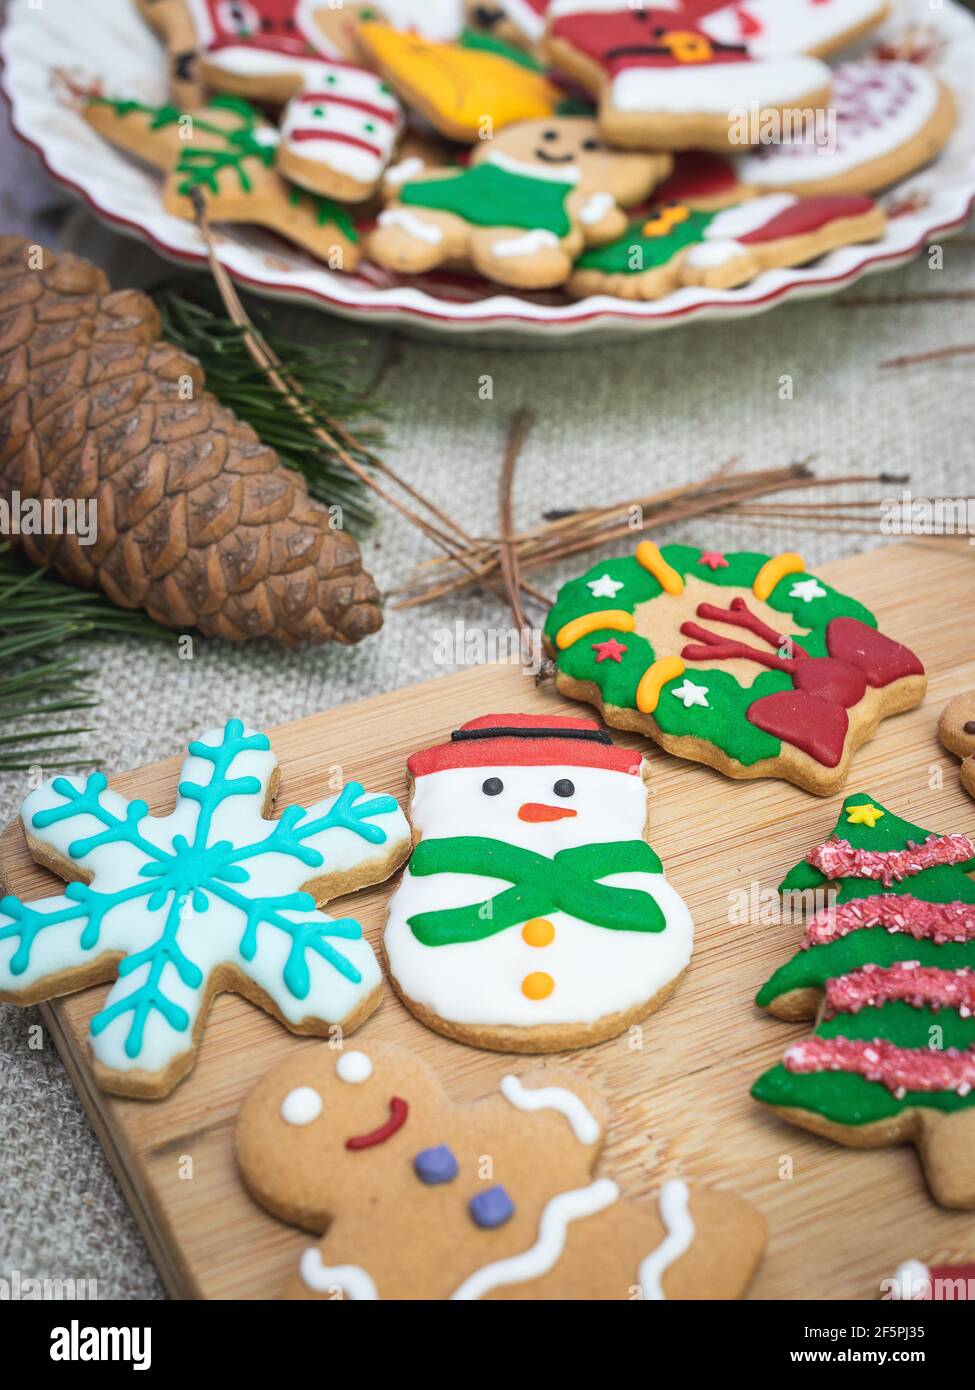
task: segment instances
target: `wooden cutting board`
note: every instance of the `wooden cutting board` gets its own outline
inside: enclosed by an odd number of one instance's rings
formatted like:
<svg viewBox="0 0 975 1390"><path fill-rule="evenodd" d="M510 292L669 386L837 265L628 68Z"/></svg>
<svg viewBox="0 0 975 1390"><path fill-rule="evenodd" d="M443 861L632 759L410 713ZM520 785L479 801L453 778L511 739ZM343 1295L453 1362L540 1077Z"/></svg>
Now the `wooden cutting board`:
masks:
<svg viewBox="0 0 975 1390"><path fill-rule="evenodd" d="M930 1201L913 1148L858 1153L813 1137L777 1119L749 1099L749 1086L807 1026L782 1024L754 1009L756 988L798 947L799 925L729 924L729 893L753 883L766 890L833 828L841 798L818 799L776 780L734 783L701 766L680 762L648 745L654 774L652 843L695 917L698 947L678 994L645 1025L642 1051L623 1038L561 1059L604 1086L613 1104L613 1121L603 1167L632 1196L649 1193L673 1173L735 1189L762 1210L769 1224L768 1253L750 1292L756 1298L876 1298L880 1281L908 1256L939 1262L975 1259L975 1214L942 1211ZM44 1007L43 1015L170 1290L175 1297L256 1298L274 1296L293 1272L309 1237L278 1222L251 1203L234 1168L233 1127L241 1101L260 1076L288 1053L322 1044L294 1038L261 1011L233 995L216 1000L194 1072L166 1099L157 1103L119 1100L97 1091L89 1068L85 1030L107 991L101 986ZM975 832L975 804L960 789L956 762L936 741L937 715L950 696L975 687L975 550L918 543L879 551L822 568L821 574L877 611L884 631L919 651L932 678L926 704L891 721L856 755L847 791L866 791L911 820L941 831ZM516 668L483 666L271 729L283 775L277 807L319 800L334 764L369 788L405 798L405 760L412 750L443 740L460 723L483 712L581 712ZM413 1048L430 1062L458 1102L491 1091L506 1071L531 1065L524 1059L476 1051L436 1036L414 1021L388 987L383 1007L356 1036L364 1046L377 1037ZM28 899L59 890L56 881L31 861L18 822L0 836L0 868L5 889ZM166 814L173 806L180 756L112 779L119 792L146 797L154 814ZM377 946L391 884L361 894L335 914L354 911ZM214 724L239 711L214 709ZM619 735L620 742L639 747L638 737Z"/></svg>

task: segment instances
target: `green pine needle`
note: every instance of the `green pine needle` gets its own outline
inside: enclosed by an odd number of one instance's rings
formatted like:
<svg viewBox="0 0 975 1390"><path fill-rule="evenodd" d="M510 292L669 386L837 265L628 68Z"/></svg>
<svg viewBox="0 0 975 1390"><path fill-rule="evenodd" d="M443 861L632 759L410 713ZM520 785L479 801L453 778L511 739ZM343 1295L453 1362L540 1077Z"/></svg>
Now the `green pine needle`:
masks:
<svg viewBox="0 0 975 1390"><path fill-rule="evenodd" d="M95 707L98 701L84 683L91 673L75 656L61 654L66 645L94 637L121 635L155 637L172 636L142 612L117 609L100 592L80 590L56 577L50 570L34 568L14 554L8 541L0 544L0 727L7 729L15 720L24 722L25 728L0 736L0 772L23 771L39 765L47 768L78 767L92 763L76 740L89 729L85 725L63 722L63 716Z"/></svg>
<svg viewBox="0 0 975 1390"><path fill-rule="evenodd" d="M359 535L376 521L362 484L311 432L306 421L289 406L248 353L242 329L222 313L219 298L195 284L161 289L154 297L162 318L164 335L200 362L206 372L207 386L222 404L252 426L264 444L276 450L283 464L304 474L311 494L326 505L343 508L345 529ZM376 419L381 413L369 395L354 384L351 375L355 365L355 346L295 344L268 330L266 314L256 314L258 333L281 361L283 375L296 384L300 400L312 414L321 414L348 426L354 425L363 450L348 449L359 464L369 466L369 452L382 442L376 426L359 423Z"/></svg>

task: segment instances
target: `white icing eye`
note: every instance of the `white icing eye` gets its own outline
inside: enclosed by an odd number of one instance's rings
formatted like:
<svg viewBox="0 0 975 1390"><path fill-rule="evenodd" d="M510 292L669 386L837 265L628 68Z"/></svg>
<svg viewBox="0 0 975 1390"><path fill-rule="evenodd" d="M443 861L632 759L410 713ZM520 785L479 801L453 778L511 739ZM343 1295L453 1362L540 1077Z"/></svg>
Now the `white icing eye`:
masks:
<svg viewBox="0 0 975 1390"><path fill-rule="evenodd" d="M281 1114L286 1123L299 1126L306 1125L314 1121L322 1113L323 1103L320 1094L311 1087L303 1086L291 1091L285 1098L281 1107Z"/></svg>
<svg viewBox="0 0 975 1390"><path fill-rule="evenodd" d="M336 1067L336 1071L340 1080L349 1084L360 1084L366 1081L371 1077L373 1069L371 1060L364 1052L358 1051L344 1053L339 1057Z"/></svg>

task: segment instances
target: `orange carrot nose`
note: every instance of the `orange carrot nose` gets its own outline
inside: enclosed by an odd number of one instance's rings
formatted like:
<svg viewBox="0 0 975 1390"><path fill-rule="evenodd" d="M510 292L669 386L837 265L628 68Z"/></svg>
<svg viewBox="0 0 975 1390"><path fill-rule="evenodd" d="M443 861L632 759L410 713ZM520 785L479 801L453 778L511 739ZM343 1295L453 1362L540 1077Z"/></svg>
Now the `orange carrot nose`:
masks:
<svg viewBox="0 0 975 1390"><path fill-rule="evenodd" d="M573 817L577 814L576 810L564 807L556 807L540 803L525 803L518 810L518 818L523 821L531 823L552 822L566 818Z"/></svg>

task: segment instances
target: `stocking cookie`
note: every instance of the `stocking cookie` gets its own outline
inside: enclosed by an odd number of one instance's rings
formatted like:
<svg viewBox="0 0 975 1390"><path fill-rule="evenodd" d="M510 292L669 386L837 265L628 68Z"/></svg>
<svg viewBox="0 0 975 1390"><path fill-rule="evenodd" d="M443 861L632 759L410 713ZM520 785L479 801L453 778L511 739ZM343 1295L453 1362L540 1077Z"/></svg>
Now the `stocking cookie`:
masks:
<svg viewBox="0 0 975 1390"><path fill-rule="evenodd" d="M275 1215L320 1237L306 1248L284 1297L291 1299L549 1300L726 1299L742 1295L762 1254L765 1224L754 1208L732 1194L670 1179L653 1198L624 1202L613 1179L593 1176L605 1138L607 1107L593 1086L557 1068L503 1079L499 1092L473 1105L454 1105L427 1066L407 1051L371 1041L361 1050L305 1049L271 1071L246 1100L237 1125L237 1153L241 1173L254 1198Z"/></svg>
<svg viewBox="0 0 975 1390"><path fill-rule="evenodd" d="M790 191L804 196L837 193L870 193L894 183L936 157L948 139L955 125L955 102L948 88L930 72L915 63L867 61L839 65L833 72L834 86L829 108L835 122L831 140L798 139L793 142L760 146L738 163L741 180L766 191Z"/></svg>
<svg viewBox="0 0 975 1390"><path fill-rule="evenodd" d="M962 785L970 795L975 796L975 692L955 697L946 707L940 717L938 729L940 739L945 748L963 759L960 775Z"/></svg>
<svg viewBox="0 0 975 1390"><path fill-rule="evenodd" d="M781 777L819 795L830 795L844 786L853 752L872 735L882 719L920 703L926 688L924 669L914 652L876 631L876 619L864 606L808 573L799 554L723 553L681 545L658 547L647 540L632 557L604 561L562 588L544 626L547 646L557 660L557 684L561 693L597 705L609 724L643 733L677 756L707 763L732 778Z"/></svg>
<svg viewBox="0 0 975 1390"><path fill-rule="evenodd" d="M422 273L449 261L464 260L489 279L526 289L563 284L583 246L611 240L625 229L627 219L620 208L639 202L670 168L669 156L611 151L601 141L595 123L586 117L563 117L521 123L482 143L473 153L469 168L426 171L421 177L405 179L388 190L394 199L367 238L368 255L384 267L404 273Z"/></svg>
<svg viewBox="0 0 975 1390"><path fill-rule="evenodd" d="M434 43L384 24L366 22L359 25L359 38L370 60L397 94L445 137L468 144L489 139L491 135L516 122L529 121L554 114L562 95L527 55L494 44L473 33L466 33L458 43Z"/></svg>
<svg viewBox="0 0 975 1390"><path fill-rule="evenodd" d="M597 724L585 719L499 714L474 719L453 734L450 742L411 756L413 837L419 841L409 868L389 905L384 947L393 984L409 1008L429 1027L461 1041L496 1050L547 1052L589 1045L616 1035L660 1006L675 988L691 957L694 930L685 904L664 877L660 861L645 839L649 811L645 765L640 755L616 746Z"/></svg>
<svg viewBox="0 0 975 1390"><path fill-rule="evenodd" d="M847 798L833 834L789 873L780 888L785 893L835 892L835 900L808 917L801 951L765 984L756 1003L783 1019L817 1018L814 1034L788 1048L782 1064L763 1074L751 1094L795 1124L854 1148L873 1148L908 1142L916 1145L933 1197L947 1207L975 1208L975 882L975 841L967 835L934 833L897 817L873 798L862 794Z"/></svg>
<svg viewBox="0 0 975 1390"><path fill-rule="evenodd" d="M609 142L630 147L730 149L740 136L734 113L755 113L763 126L784 110L824 107L830 92L830 69L814 55L828 52L871 28L886 13L886 0L668 0L665 4L628 5L621 0L551 0L543 51L555 69L573 77L600 99L600 123Z"/></svg>
<svg viewBox="0 0 975 1390"><path fill-rule="evenodd" d="M98 1082L116 1094L148 1098L164 1096L191 1069L212 996L228 989L250 998L296 1033L323 1035L356 1027L379 1006L382 990L380 969L357 921L331 918L318 908L333 898L390 877L410 852L409 828L398 804L391 796L369 796L357 782L307 810L289 806L277 822L268 819L280 777L268 739L234 719L192 743L181 773L175 810L165 817L151 816L144 801L127 801L97 772L84 779L59 777L27 796L20 817L35 860L69 882L63 896L27 903L9 895L0 901L0 1001L27 1005L114 980L104 1005L90 1023L90 1042Z"/></svg>
<svg viewBox="0 0 975 1390"><path fill-rule="evenodd" d="M609 294L636 300L654 300L688 284L727 289L748 282L767 269L804 264L840 246L880 239L886 228L885 214L871 199L862 196L838 195L801 199L789 194L768 195L716 212L694 211L686 202L657 203L649 215L634 224L615 242L583 252L568 283L569 292L578 296Z"/></svg>
<svg viewBox="0 0 975 1390"><path fill-rule="evenodd" d="M188 219L195 217L191 196L196 189L203 194L213 220L230 223L248 223L268 228L312 253L335 270L355 271L359 260L358 233L347 211L332 200L291 187L274 167L278 134L241 98L218 96L201 109L184 113L172 105L152 106L137 101L93 96L85 99L83 118L110 143L152 164L165 174L163 205L173 215Z"/></svg>

